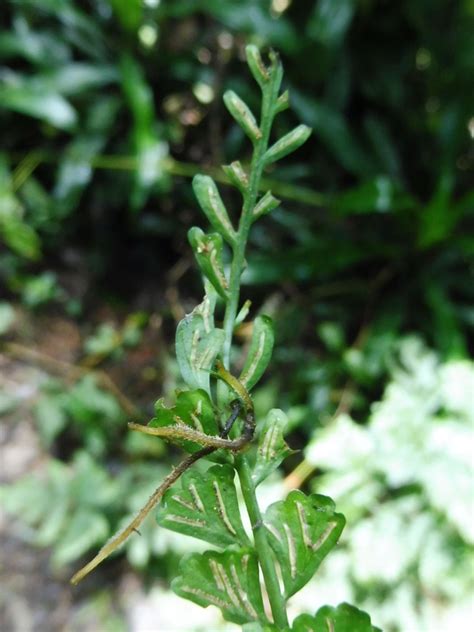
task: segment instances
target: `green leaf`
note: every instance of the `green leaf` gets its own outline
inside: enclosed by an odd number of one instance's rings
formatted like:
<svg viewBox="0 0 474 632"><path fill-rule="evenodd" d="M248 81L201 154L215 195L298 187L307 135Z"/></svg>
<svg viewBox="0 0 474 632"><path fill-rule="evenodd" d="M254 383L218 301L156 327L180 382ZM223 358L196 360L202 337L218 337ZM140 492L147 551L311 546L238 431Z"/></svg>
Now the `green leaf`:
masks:
<svg viewBox="0 0 474 632"><path fill-rule="evenodd" d="M102 543L109 533L109 525L102 513L97 513L84 509L74 514L66 530L57 544L53 556L53 563L58 566L64 565L78 558L95 545Z"/></svg>
<svg viewBox="0 0 474 632"><path fill-rule="evenodd" d="M254 78L263 90L264 85L268 83L270 76L268 70L264 64L257 46L253 45L247 45L245 49L247 62Z"/></svg>
<svg viewBox="0 0 474 632"><path fill-rule="evenodd" d="M120 65L123 93L133 118L132 139L137 162L137 168L134 174L134 187L131 198L132 209L136 211L144 204L153 187L160 182L163 187L167 182L167 177L163 168L163 162L168 154L168 145L160 138L156 128L156 117L153 94L144 72L143 66L129 54L124 54Z"/></svg>
<svg viewBox="0 0 474 632"><path fill-rule="evenodd" d="M234 469L229 465L215 465L204 474L190 471L182 477L181 491L171 489L165 495L158 509L157 520L161 526L177 532L204 540L214 545L224 548L233 545L248 547L250 543L241 521L237 496L234 481Z"/></svg>
<svg viewBox="0 0 474 632"><path fill-rule="evenodd" d="M198 265L203 273L211 283L216 291L224 300L227 299L227 291L228 285L224 270L222 258L223 242L222 237L219 233L205 234L199 227L192 227L188 233L188 238L194 252Z"/></svg>
<svg viewBox="0 0 474 632"><path fill-rule="evenodd" d="M248 355L239 379L245 387L249 390L258 382L265 371L271 358L274 341L274 333L272 320L269 316L263 315L258 315L253 324L252 338Z"/></svg>
<svg viewBox="0 0 474 632"><path fill-rule="evenodd" d="M314 616L304 614L297 617L293 623L292 632L381 632L379 629L371 625L371 620L368 614L346 603L343 603L335 608L330 606L321 607Z"/></svg>
<svg viewBox="0 0 474 632"><path fill-rule="evenodd" d="M176 405L170 408L166 407L163 398L159 399L155 405L155 412L156 416L149 422L148 426L157 428L176 425L177 424L184 424L194 429L209 435L218 435L218 427L215 414L212 403L208 394L205 390L197 389L199 390L182 391L178 393ZM201 448L202 446L190 441L173 439L173 442L181 446L190 453L194 452Z"/></svg>
<svg viewBox="0 0 474 632"><path fill-rule="evenodd" d="M12 215L4 216L0 215L0 236L9 247L19 255L28 259L37 260L41 254L41 243L38 235L34 229L17 216Z"/></svg>
<svg viewBox="0 0 474 632"><path fill-rule="evenodd" d="M178 324L176 335L176 353L179 366L183 379L190 388L201 388L210 394L210 372L216 358L220 351L224 341L224 331L214 327L213 316L216 299L207 293L202 303L198 306Z"/></svg>
<svg viewBox="0 0 474 632"><path fill-rule="evenodd" d="M308 96L308 93L303 94L292 88L292 107L301 118L306 121L344 168L359 176L366 177L374 173L374 167L365 150L354 135L345 117L333 108Z"/></svg>
<svg viewBox="0 0 474 632"><path fill-rule="evenodd" d="M284 501L280 501L273 504L266 510L264 521L270 544L280 564L285 590L285 596L289 598L306 584L314 574L324 558L338 541L345 524L345 519L343 515L334 512L335 507L334 503L330 498L315 494L308 496L298 490L293 490Z"/></svg>
<svg viewBox="0 0 474 632"><path fill-rule="evenodd" d="M294 452L285 442L283 434L288 422L287 417L284 412L278 409L270 410L264 423L260 431L255 465L253 469L252 476L255 486L267 478L272 471L276 469L279 465L286 457Z"/></svg>
<svg viewBox="0 0 474 632"><path fill-rule="evenodd" d="M38 85L32 80L18 76L10 83L5 82L0 88L0 101L3 108L12 110L41 120L53 126L63 130L70 130L77 124L77 113L65 98L46 85Z"/></svg>
<svg viewBox="0 0 474 632"><path fill-rule="evenodd" d="M269 190L258 202L254 208L252 213L253 221L267 214L276 208L280 204L280 200L279 200L272 195Z"/></svg>
<svg viewBox="0 0 474 632"><path fill-rule="evenodd" d="M172 588L177 594L194 602L203 607L211 605L217 606L221 611L225 619L240 625L260 620L265 622L265 617L259 581L259 573L257 559L254 551L243 549L238 551L227 551L223 553L209 552L202 554L195 554L183 559L180 565L180 575L172 583Z"/></svg>
<svg viewBox="0 0 474 632"><path fill-rule="evenodd" d="M9 303L5 302L0 302L0 335L7 333L14 323L15 319L15 312L13 308Z"/></svg>
<svg viewBox="0 0 474 632"><path fill-rule="evenodd" d="M57 283L57 279L55 274L51 272L46 271L34 276L26 277L22 282L22 301L29 307L35 308L40 306L59 297L61 293Z"/></svg>
<svg viewBox="0 0 474 632"><path fill-rule="evenodd" d="M312 15L308 21L307 30L309 37L330 48L335 48L342 42L349 27L355 11L356 3L352 0L321 0L317 3L315 3Z"/></svg>
<svg viewBox="0 0 474 632"><path fill-rule="evenodd" d="M222 168L231 183L243 194L247 191L249 184L248 174L247 174L239 161L235 161L228 165L223 165Z"/></svg>
<svg viewBox="0 0 474 632"><path fill-rule="evenodd" d="M396 183L386 176L378 176L374 178L367 180L362 184L338 195L333 198L332 206L336 212L342 215L360 214L376 212L381 213L411 209L415 208L416 204L413 198L403 191Z"/></svg>
<svg viewBox="0 0 474 632"><path fill-rule="evenodd" d="M39 428L40 434L46 445L49 447L58 434L62 431L66 424L67 418L63 407L61 398L53 395L45 395L39 399L34 409L35 416Z"/></svg>
<svg viewBox="0 0 474 632"><path fill-rule="evenodd" d="M232 90L225 91L223 98L224 102L228 110L254 144L262 137L262 133L257 124L255 117L245 102Z"/></svg>
<svg viewBox="0 0 474 632"><path fill-rule="evenodd" d="M211 224L224 238L232 247L235 243L236 237L236 233L229 218L227 211L214 181L211 177L202 175L196 175L193 179L192 186L197 199L204 213Z"/></svg>
<svg viewBox="0 0 474 632"><path fill-rule="evenodd" d="M266 165L268 165L279 160L297 149L304 144L311 134L312 130L308 126L301 124L280 139L268 149L264 156L264 161Z"/></svg>

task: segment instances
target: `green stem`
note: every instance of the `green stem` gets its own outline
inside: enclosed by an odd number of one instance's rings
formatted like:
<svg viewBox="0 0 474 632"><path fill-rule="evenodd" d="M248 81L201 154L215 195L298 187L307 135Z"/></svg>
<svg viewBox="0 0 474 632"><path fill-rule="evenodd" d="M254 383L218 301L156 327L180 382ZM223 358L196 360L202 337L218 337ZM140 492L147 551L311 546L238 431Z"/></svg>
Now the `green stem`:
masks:
<svg viewBox="0 0 474 632"><path fill-rule="evenodd" d="M240 296L240 280L245 264L245 254L249 233L252 223L252 213L256 203L260 186L264 164L263 157L267 149L273 120L275 103L278 95L280 81L275 63L269 84L263 90L261 125L262 136L255 144L250 170L249 186L245 196L234 248L229 281L229 299L226 306L223 325L225 336L222 355L224 366L229 369L231 357L231 350L233 334ZM255 545L275 624L280 629L288 629L288 621L285 601L282 595L276 570L274 557L268 543L251 475L251 471L246 457L242 455L237 458L237 469L246 506L251 522Z"/></svg>
<svg viewBox="0 0 474 632"><path fill-rule="evenodd" d="M264 525L255 492L255 487L252 480L251 471L246 458L242 455L238 460L237 469L244 499L251 522L255 545L263 575L273 615L275 625L282 630L288 629L289 625L287 616L285 603L282 597L279 583L274 564L274 558L266 537Z"/></svg>

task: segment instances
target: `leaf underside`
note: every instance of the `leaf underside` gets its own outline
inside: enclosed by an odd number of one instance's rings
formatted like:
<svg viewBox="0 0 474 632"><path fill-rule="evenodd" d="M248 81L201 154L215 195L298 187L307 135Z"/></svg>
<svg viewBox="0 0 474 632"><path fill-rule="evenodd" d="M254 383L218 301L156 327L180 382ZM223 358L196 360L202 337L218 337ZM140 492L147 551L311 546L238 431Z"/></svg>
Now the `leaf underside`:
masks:
<svg viewBox="0 0 474 632"><path fill-rule="evenodd" d="M345 524L345 519L343 515L334 512L335 507L334 503L330 498L315 494L308 496L298 490L293 490L285 500L274 503L266 511L264 521L270 544L280 565L285 591L285 597L288 598L302 588L312 577L324 558L337 543Z"/></svg>
<svg viewBox="0 0 474 632"><path fill-rule="evenodd" d="M198 538L223 548L234 545L245 547L250 546L250 542L242 524L234 481L234 469L228 465L215 465L203 474L189 471L183 476L180 491L171 489L165 495L157 513L157 521L161 526L180 533Z"/></svg>
<svg viewBox="0 0 474 632"><path fill-rule="evenodd" d="M276 469L285 458L294 452L286 443L284 439L283 432L287 424L287 418L284 412L278 409L271 409L260 430L255 464L253 468L252 478L256 486L268 477L270 473Z"/></svg>
<svg viewBox="0 0 474 632"><path fill-rule="evenodd" d="M183 559L180 567L181 575L172 582L172 588L177 594L194 602L203 607L214 605L220 609L225 619L240 625L256 621L265 621L265 617L259 581L259 575L257 558L254 552L248 549L243 549L236 551L228 551L220 553L209 551L203 554L195 554Z"/></svg>
<svg viewBox="0 0 474 632"><path fill-rule="evenodd" d="M221 349L224 341L224 331L214 327L214 320L213 316L215 304L215 296L206 295L203 302L199 305L178 324L176 335L176 351L179 367L184 380L190 388L201 388L210 394L210 372Z"/></svg>

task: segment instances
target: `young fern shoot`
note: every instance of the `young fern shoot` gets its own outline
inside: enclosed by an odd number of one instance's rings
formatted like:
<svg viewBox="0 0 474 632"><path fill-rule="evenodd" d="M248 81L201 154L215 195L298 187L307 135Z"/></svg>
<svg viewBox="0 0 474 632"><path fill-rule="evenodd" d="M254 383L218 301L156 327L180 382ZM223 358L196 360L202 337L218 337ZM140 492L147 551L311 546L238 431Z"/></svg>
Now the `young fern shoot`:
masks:
<svg viewBox="0 0 474 632"><path fill-rule="evenodd" d="M249 301L240 304L240 285L251 226L278 206L279 202L270 191L260 193L263 169L299 148L310 137L311 129L301 124L271 145L270 136L274 118L289 106L289 92L280 93L283 71L277 53L271 52L266 66L256 46L246 46L247 64L262 93L260 120L233 90L224 94L224 104L252 143L252 158L247 171L238 160L223 168L229 182L242 196L242 211L235 227L214 181L210 176L198 175L193 179L193 188L200 206L214 231L207 233L194 226L187 235L204 278L205 294L203 301L179 323L176 334L176 352L180 371L188 389L177 393L176 404L169 409L161 399L155 404L156 415L147 426L128 424L131 429L174 441L190 454L164 480L130 524L107 543L94 559L72 578L73 584L78 582L130 536L158 503L157 520L162 527L209 542L219 549L190 555L182 563L172 586L176 593L204 607L211 605L219 608L226 620L249 627L253 632L294 631L375 632L368 615L345 603L335 608L325 606L315 614L301 615L290 625L287 614L287 600L310 580L325 557L337 543L346 521L329 497L313 494L308 496L297 490L262 512L257 501L256 489L291 451L283 440L286 418L282 410L272 410L256 425L250 392L262 377L270 361L274 342L273 325L269 316L257 315L252 325L252 338L239 377L232 375L230 366L234 330L249 314ZM236 486L237 475L252 531L251 537L243 525ZM190 466L205 456L217 463L197 475ZM213 319L218 300L224 309L223 327L219 329ZM225 423L220 425L217 411L230 413ZM225 251L230 254L230 266L224 266ZM181 488L172 488L180 478Z"/></svg>

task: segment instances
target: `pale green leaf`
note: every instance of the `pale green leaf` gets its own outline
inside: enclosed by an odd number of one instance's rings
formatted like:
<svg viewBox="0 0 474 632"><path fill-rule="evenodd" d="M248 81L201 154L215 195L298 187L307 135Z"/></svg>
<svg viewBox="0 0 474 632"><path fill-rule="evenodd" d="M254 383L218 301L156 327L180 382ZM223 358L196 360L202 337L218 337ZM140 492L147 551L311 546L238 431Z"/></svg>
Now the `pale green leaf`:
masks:
<svg viewBox="0 0 474 632"><path fill-rule="evenodd" d="M229 90L224 93L223 99L227 108L234 118L254 144L262 137L262 133L251 110L243 100L232 90Z"/></svg>
<svg viewBox="0 0 474 632"><path fill-rule="evenodd" d="M269 411L266 419L263 424L259 433L259 438L255 465L253 469L252 476L255 486L268 477L271 472L275 470L286 457L293 452L286 443L283 436L288 420L284 412L278 409L273 409Z"/></svg>
<svg viewBox="0 0 474 632"><path fill-rule="evenodd" d="M222 236L218 233L205 234L199 227L192 227L188 233L188 238L193 250L198 264L203 274L210 282L219 295L225 300L227 296L228 283L225 275L222 256L223 248L223 241Z"/></svg>
<svg viewBox="0 0 474 632"><path fill-rule="evenodd" d="M311 134L312 130L308 126L301 124L280 139L268 149L264 156L265 163L268 165L279 160L299 148L303 144L304 144Z"/></svg>
<svg viewBox="0 0 474 632"><path fill-rule="evenodd" d="M214 327L213 315L215 303L215 299L206 294L203 302L199 305L178 324L176 335L176 351L179 367L184 380L190 388L201 388L210 394L210 372L221 349L224 341L224 331Z"/></svg>
<svg viewBox="0 0 474 632"><path fill-rule="evenodd" d="M203 175L197 175L193 178L192 187L201 208L214 229L218 231L231 246L235 245L236 233L233 227L226 208L220 195L216 184L211 177Z"/></svg>
<svg viewBox="0 0 474 632"><path fill-rule="evenodd" d="M52 442L63 429L66 425L67 419L63 405L60 397L49 395L45 395L38 400L34 408L34 411L40 434L46 445L50 446Z"/></svg>
<svg viewBox="0 0 474 632"><path fill-rule="evenodd" d="M15 312L13 308L10 304L5 302L0 302L0 335L6 333L12 326L14 322L15 318Z"/></svg>
<svg viewBox="0 0 474 632"><path fill-rule="evenodd" d="M103 542L109 533L109 526L105 517L101 513L97 513L86 510L80 510L73 515L67 529L63 534L56 546L53 556L53 563L58 566L64 565L78 558L94 546Z"/></svg>
<svg viewBox="0 0 474 632"><path fill-rule="evenodd" d="M249 390L259 381L266 369L271 358L274 341L273 323L271 317L264 315L258 315L253 324L252 337L250 346L245 363L240 376L240 382Z"/></svg>

